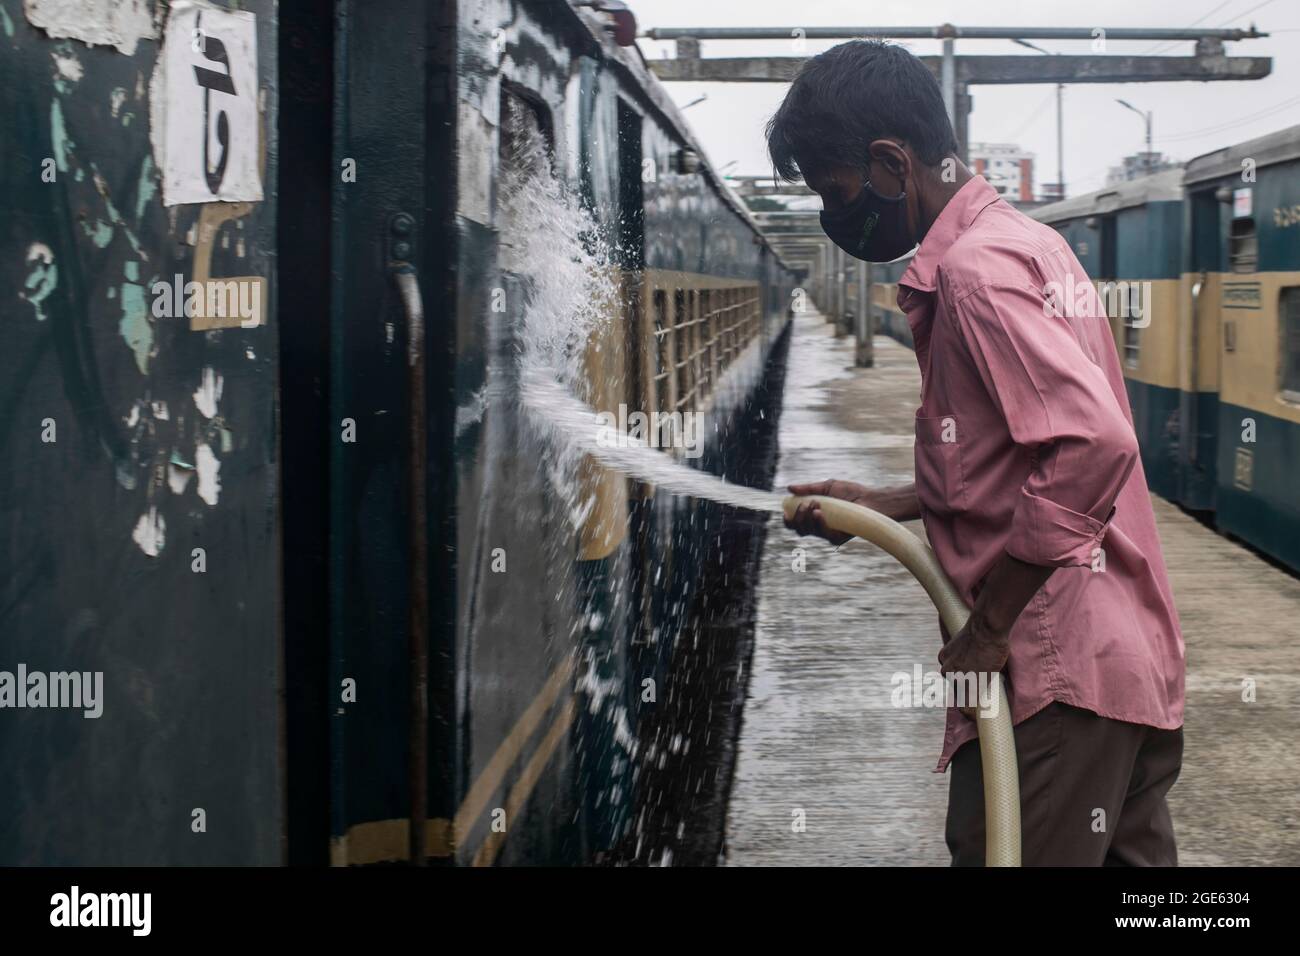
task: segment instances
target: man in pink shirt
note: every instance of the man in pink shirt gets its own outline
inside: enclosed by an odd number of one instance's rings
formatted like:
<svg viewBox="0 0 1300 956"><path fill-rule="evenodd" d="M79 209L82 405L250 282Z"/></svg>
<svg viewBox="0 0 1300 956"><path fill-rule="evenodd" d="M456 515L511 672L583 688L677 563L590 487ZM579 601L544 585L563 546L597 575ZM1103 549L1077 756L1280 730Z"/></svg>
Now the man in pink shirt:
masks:
<svg viewBox="0 0 1300 956"><path fill-rule="evenodd" d="M1104 310L1069 246L1055 231L1020 214L961 163L937 83L924 65L900 46L853 40L815 57L803 68L768 127L769 152L781 177L802 179L823 198L822 228L849 255L875 262L895 260L920 244L900 283L898 302L912 329L923 384L916 419L915 484L875 490L842 480L790 486L792 492L851 499L900 520L921 519L938 559L973 610L967 627L943 644L938 658L945 674L1003 674L1011 703L1021 780L1023 860L1028 865L1175 865L1175 838L1165 797L1181 769L1184 690L1184 651L1114 342ZM955 864L982 864L984 844L980 756L973 718L950 705L939 770L952 768L946 837ZM798 532L840 541L815 506L805 506L787 523Z"/></svg>

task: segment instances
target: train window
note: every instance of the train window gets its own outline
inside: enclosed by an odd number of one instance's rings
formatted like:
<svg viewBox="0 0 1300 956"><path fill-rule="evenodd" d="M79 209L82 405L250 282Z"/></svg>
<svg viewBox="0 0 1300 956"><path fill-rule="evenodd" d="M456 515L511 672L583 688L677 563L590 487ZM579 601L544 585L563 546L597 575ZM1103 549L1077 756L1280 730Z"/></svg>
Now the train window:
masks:
<svg viewBox="0 0 1300 956"><path fill-rule="evenodd" d="M729 364L730 356L729 341L729 324L730 320L728 308L731 294L729 290L724 289L719 291L718 316L718 332L720 368L725 368Z"/></svg>
<svg viewBox="0 0 1300 956"><path fill-rule="evenodd" d="M672 331L667 313L666 291L657 288L653 293L654 332L656 340L655 354L656 358L654 378L658 411L670 411L672 407L670 372L673 366L671 359L671 341Z"/></svg>
<svg viewBox="0 0 1300 956"><path fill-rule="evenodd" d="M1229 251L1230 255L1231 269L1234 273L1251 273L1256 271L1258 254L1258 246L1254 218L1241 218L1233 220L1230 229Z"/></svg>
<svg viewBox="0 0 1300 956"><path fill-rule="evenodd" d="M554 132L549 110L528 91L510 84L504 84L500 94L500 106L502 121L498 145L499 160L503 169L517 168L536 173L543 162L549 165L554 165Z"/></svg>
<svg viewBox="0 0 1300 956"><path fill-rule="evenodd" d="M701 319L699 293L693 289L689 294L689 317L690 325L688 366L692 381L693 406L697 405L703 399L701 357Z"/></svg>
<svg viewBox="0 0 1300 956"><path fill-rule="evenodd" d="M1127 368L1137 368L1139 364L1140 342L1140 328L1133 325L1133 316L1124 317L1123 341L1124 363Z"/></svg>
<svg viewBox="0 0 1300 956"><path fill-rule="evenodd" d="M1144 302L1140 296L1141 288L1138 282L1123 281L1110 284L1113 289L1110 295L1107 310L1110 315L1120 318L1122 323L1122 350L1124 363L1127 368L1137 368L1140 362L1141 326L1134 323L1143 322L1144 310L1150 307L1150 302Z"/></svg>
<svg viewBox="0 0 1300 956"><path fill-rule="evenodd" d="M714 353L712 304L712 294L710 290L702 290L700 294L700 306L699 313L701 317L703 360L703 389L706 394L712 391L716 373L714 365Z"/></svg>
<svg viewBox="0 0 1300 956"><path fill-rule="evenodd" d="M677 379L676 404L678 408L689 407L691 396L691 384L689 376L688 362L690 354L689 349L689 319L686 290L677 289L674 294L673 326L674 348L674 361Z"/></svg>
<svg viewBox="0 0 1300 956"><path fill-rule="evenodd" d="M1279 315L1281 330L1281 386L1282 396L1286 401L1300 403L1300 286L1285 287L1281 292L1279 306Z"/></svg>

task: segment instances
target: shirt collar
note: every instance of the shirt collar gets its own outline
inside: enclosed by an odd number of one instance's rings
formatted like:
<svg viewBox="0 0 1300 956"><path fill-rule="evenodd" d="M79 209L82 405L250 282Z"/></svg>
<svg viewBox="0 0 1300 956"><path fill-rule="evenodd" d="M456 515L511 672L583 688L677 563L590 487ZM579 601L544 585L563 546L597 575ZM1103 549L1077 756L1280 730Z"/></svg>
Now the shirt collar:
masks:
<svg viewBox="0 0 1300 956"><path fill-rule="evenodd" d="M933 292L935 288L935 274L938 264L956 239L968 228L983 209L1000 198L996 190L981 175L975 175L954 194L931 225L899 283L924 292Z"/></svg>

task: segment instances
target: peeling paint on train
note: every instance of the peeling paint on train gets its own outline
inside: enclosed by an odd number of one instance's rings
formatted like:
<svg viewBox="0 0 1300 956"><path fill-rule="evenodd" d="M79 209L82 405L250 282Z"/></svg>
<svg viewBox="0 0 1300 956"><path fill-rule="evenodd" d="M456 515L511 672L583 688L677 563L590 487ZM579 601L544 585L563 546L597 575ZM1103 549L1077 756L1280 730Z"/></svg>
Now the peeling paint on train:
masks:
<svg viewBox="0 0 1300 956"><path fill-rule="evenodd" d="M29 22L53 38L70 37L91 46L108 44L127 56L134 56L139 41L155 38L153 3L149 0L23 0L23 10ZM7 11L4 16L6 33L12 35L11 20Z"/></svg>
<svg viewBox="0 0 1300 956"><path fill-rule="evenodd" d="M238 221L211 216L220 203L163 208L151 143L147 89L169 6L142 0L0 0L0 194L5 195L0 244L0 657L105 673L105 712L93 735L71 733L59 714L14 713L0 725L0 762L23 771L0 795L0 863L271 863L280 858L280 776L277 768L278 536L276 525L275 325L192 330L189 319L156 316L154 284L206 268L208 276L273 275L275 201L253 204ZM276 5L268 0L232 4L257 17L258 87L273 89L276 70ZM210 259L202 264L189 236L204 221L212 221ZM192 807L203 807L222 830L204 837L189 830ZM272 133L259 144L268 177L275 175L276 143ZM223 385L218 402L202 389L205 368ZM255 104L274 131L274 97Z"/></svg>

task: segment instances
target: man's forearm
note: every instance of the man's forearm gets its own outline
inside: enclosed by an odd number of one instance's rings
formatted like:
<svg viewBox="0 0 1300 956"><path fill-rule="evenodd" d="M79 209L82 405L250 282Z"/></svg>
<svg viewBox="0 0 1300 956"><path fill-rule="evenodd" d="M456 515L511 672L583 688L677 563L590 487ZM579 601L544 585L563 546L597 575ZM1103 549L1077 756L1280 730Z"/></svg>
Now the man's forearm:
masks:
<svg viewBox="0 0 1300 956"><path fill-rule="evenodd" d="M1054 567L1028 563L1005 553L985 577L970 618L968 629L975 634L1006 635L1030 601L1054 571ZM881 489L876 492L878 503L873 506L898 521L914 520L921 516L915 483Z"/></svg>
<svg viewBox="0 0 1300 956"><path fill-rule="evenodd" d="M1053 571L1054 567L1029 564L1004 553L986 576L967 623L957 635L945 639L945 645L938 655L944 674L998 673L1005 667L1010 655L1010 631L1017 618ZM964 707L962 712L971 717L975 716L974 711Z"/></svg>
<svg viewBox="0 0 1300 956"><path fill-rule="evenodd" d="M871 505L878 510L897 521L906 521L920 519L920 512L915 483L881 489L875 492L878 497L879 505Z"/></svg>
<svg viewBox="0 0 1300 956"><path fill-rule="evenodd" d="M1055 567L1030 564L1004 553L985 578L967 627L975 635L1006 636L1021 613L1054 571Z"/></svg>

